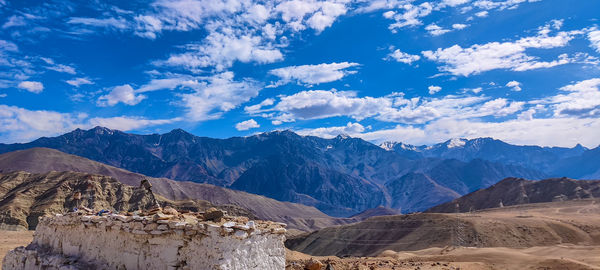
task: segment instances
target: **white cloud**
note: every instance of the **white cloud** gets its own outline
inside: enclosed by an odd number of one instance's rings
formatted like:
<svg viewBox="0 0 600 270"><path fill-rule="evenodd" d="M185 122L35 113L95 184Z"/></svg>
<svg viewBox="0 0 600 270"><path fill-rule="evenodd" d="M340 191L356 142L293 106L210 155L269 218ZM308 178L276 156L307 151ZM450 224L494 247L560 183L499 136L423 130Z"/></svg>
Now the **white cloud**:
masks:
<svg viewBox="0 0 600 270"><path fill-rule="evenodd" d="M273 105L275 101L275 99L269 98L267 98L260 103L255 105L247 106L244 109L245 112L249 114L257 114L262 112L262 108L264 107Z"/></svg>
<svg viewBox="0 0 600 270"><path fill-rule="evenodd" d="M33 111L13 106L0 105L0 132L2 140L6 142L24 142L41 136L56 135L76 128L81 126L81 120L79 115L75 116L71 114L42 110Z"/></svg>
<svg viewBox="0 0 600 270"><path fill-rule="evenodd" d="M387 99L374 98L370 97L358 98L354 92L338 91L313 90L300 92L290 96L284 96L280 97L280 101L273 109L277 111L284 112L285 117L291 116L295 119L316 119L337 116L348 116L359 120L376 115L381 111L384 106L391 106L391 101Z"/></svg>
<svg viewBox="0 0 600 270"><path fill-rule="evenodd" d="M590 42L590 46L600 53L600 30L594 30L596 31L592 31L588 32L587 37L588 35L588 39Z"/></svg>
<svg viewBox="0 0 600 270"><path fill-rule="evenodd" d="M392 18L395 22L388 27L392 30L405 27L415 26L423 24L420 18L424 17L430 14L433 10L433 6L428 2L423 2L417 6L410 4L406 4L401 6L402 9L404 9L404 12L395 14Z"/></svg>
<svg viewBox="0 0 600 270"><path fill-rule="evenodd" d="M452 27L454 29L461 30L469 26L465 24L453 24Z"/></svg>
<svg viewBox="0 0 600 270"><path fill-rule="evenodd" d="M521 85L521 83L517 81L512 80L514 81L509 81L506 85L506 87L508 87L512 88L513 91L520 91L522 90Z"/></svg>
<svg viewBox="0 0 600 270"><path fill-rule="evenodd" d="M207 79L207 81L202 83L195 88L193 93L185 94L181 94L184 106L187 108L187 115L190 120L198 121L221 118L222 114L238 107L242 104L257 96L261 88L260 84L252 80L246 79L239 81L234 81L234 74L231 72L224 72L213 76Z"/></svg>
<svg viewBox="0 0 600 270"><path fill-rule="evenodd" d="M143 117L131 117L121 116L119 117L113 117L103 118L97 117L89 119L87 126L100 126L118 130L125 131L134 130L151 126L155 126L167 124L183 120L181 118L165 119L156 119L156 120L141 118Z"/></svg>
<svg viewBox="0 0 600 270"><path fill-rule="evenodd" d="M560 94L542 99L533 101L531 103L548 104L553 108L555 117L568 117L591 118L600 118L600 78L593 78L559 88L567 94Z"/></svg>
<svg viewBox="0 0 600 270"><path fill-rule="evenodd" d="M43 91L44 87L42 83L41 82L33 81L23 81L18 84L19 89L20 88L26 90L33 93L40 93Z"/></svg>
<svg viewBox="0 0 600 270"><path fill-rule="evenodd" d="M511 115L523 109L524 102L511 101L502 98L494 99L483 96L446 96L439 98L423 98L417 97L408 99L401 93L395 93L382 97L358 97L355 92L343 91L310 90L301 92L288 96L279 96L280 100L270 107L260 104L248 107L246 112L251 115L259 116L283 122L292 122L298 119L304 120L309 119L318 119L342 116L360 120L368 118L372 118L380 121L409 124L423 124L444 117L452 117L458 119L468 119L488 116L501 117Z"/></svg>
<svg viewBox="0 0 600 270"><path fill-rule="evenodd" d="M439 86L433 86L433 85L428 87L429 93L430 94L432 95L440 91L441 91L442 88Z"/></svg>
<svg viewBox="0 0 600 270"><path fill-rule="evenodd" d="M27 24L25 18L22 16L12 15L14 16L9 17L6 22L2 25L2 28L5 29L13 27L25 26Z"/></svg>
<svg viewBox="0 0 600 270"><path fill-rule="evenodd" d="M270 44L265 44L262 36L244 35L237 35L228 31L228 33L212 32L205 39L201 45L193 44L188 45L185 53L175 54L171 55L167 60L154 62L158 65L179 66L194 70L200 68L213 67L218 70L223 70L230 67L236 61L245 62L270 63L278 61L283 59L283 55L279 49Z"/></svg>
<svg viewBox="0 0 600 270"><path fill-rule="evenodd" d="M75 79L67 80L66 83L68 84L76 87L80 87L82 85L90 85L95 83L91 81L87 78L73 78Z"/></svg>
<svg viewBox="0 0 600 270"><path fill-rule="evenodd" d="M142 128L150 126L166 124L182 120L178 118L162 120L150 120L139 117L131 117L123 116L119 117L101 118L98 117L90 119L88 115L84 113L65 113L43 110L30 110L14 106L0 105L0 140L5 143L26 142L44 136L53 136L62 134L78 128L88 129L99 125L125 131Z"/></svg>
<svg viewBox="0 0 600 270"><path fill-rule="evenodd" d="M454 7L465 4L471 1L469 0L443 0L438 4L438 8L447 6Z"/></svg>
<svg viewBox="0 0 600 270"><path fill-rule="evenodd" d="M158 79L153 79L149 82L143 85L138 89L137 88L136 93L141 93L153 91L161 90L165 89L172 90L178 87L188 87L192 89L201 85L196 78L188 76L174 76L174 77Z"/></svg>
<svg viewBox="0 0 600 270"><path fill-rule="evenodd" d="M479 8L488 10L493 9L497 9L501 10L508 9L513 9L519 6L519 4L527 2L537 2L542 0L508 0L500 1L482 0L478 0L473 3L474 6Z"/></svg>
<svg viewBox="0 0 600 270"><path fill-rule="evenodd" d="M272 70L268 72L282 79L275 85L279 85L294 82L301 84L317 84L335 81L342 79L345 75L357 73L355 71L345 70L351 67L359 66L359 63L340 62L342 63L336 63L311 65L291 66Z"/></svg>
<svg viewBox="0 0 600 270"><path fill-rule="evenodd" d="M47 69L52 70L58 72L72 74L72 75L76 74L75 68L71 66L60 64L55 63L53 59L49 58L41 57L42 58L40 59L50 66L46 66Z"/></svg>
<svg viewBox="0 0 600 270"><path fill-rule="evenodd" d="M536 57L526 54L526 49L548 49L562 47L566 46L569 42L582 32L581 31L559 32L553 36L549 36L543 28L536 36L526 37L520 39L513 42L492 42L480 45L478 44L465 48L457 45L444 49L439 48L435 51L423 51L422 53L427 59L444 64L438 69L455 75L468 76L474 74L478 74L487 71L497 69L510 69L516 71L522 71L541 68L547 68L576 61L564 54L559 56L558 59L549 62L541 61Z"/></svg>
<svg viewBox="0 0 600 270"><path fill-rule="evenodd" d="M136 94L133 88L128 84L119 86L113 87L109 93L98 98L97 104L104 107L109 106L114 106L120 102L129 105L135 105L142 101L142 100L146 98L144 95L140 95Z"/></svg>
<svg viewBox="0 0 600 270"><path fill-rule="evenodd" d="M400 49L397 49L387 55L386 59L393 59L399 62L409 64L409 65L416 61L420 60L421 57L418 55L413 55L400 51Z"/></svg>
<svg viewBox="0 0 600 270"><path fill-rule="evenodd" d="M76 25L80 25L92 27L120 30L125 30L130 28L130 24L125 19L121 18L113 18L113 17L97 19L99 18L71 17L67 22L67 23Z"/></svg>
<svg viewBox="0 0 600 270"><path fill-rule="evenodd" d="M316 136L324 138L332 138L337 136L341 134L352 136L358 136L367 129L359 123L355 123L349 122L345 126L327 127L322 127L311 129L304 129L296 130L295 132L301 135L306 136Z"/></svg>
<svg viewBox="0 0 600 270"><path fill-rule="evenodd" d="M489 13L488 11L482 11L475 13L475 16L482 18L483 17L487 17Z"/></svg>
<svg viewBox="0 0 600 270"><path fill-rule="evenodd" d="M251 129L260 127L260 125L253 119L248 119L250 120L243 121L236 124L235 127L238 131L245 131Z"/></svg>
<svg viewBox="0 0 600 270"><path fill-rule="evenodd" d="M246 63L271 63L282 60L284 56L281 49L287 47L289 43L288 38L303 30L312 29L318 33L331 26L337 18L347 12L349 1L341 0L326 1L312 0L288 0L273 2L225 0L180 0L172 1L158 0L151 5L156 9L152 12L136 17L136 34L148 38L154 38L163 31L186 31L203 28L208 32L207 36L197 43L187 45L183 52L170 55L167 60L155 61L156 65L176 66L195 71L206 68L222 71L232 66L234 62L238 61Z"/></svg>
<svg viewBox="0 0 600 270"><path fill-rule="evenodd" d="M433 36L438 36L449 32L452 30L446 29L445 29L435 24L431 24L425 27L425 29Z"/></svg>

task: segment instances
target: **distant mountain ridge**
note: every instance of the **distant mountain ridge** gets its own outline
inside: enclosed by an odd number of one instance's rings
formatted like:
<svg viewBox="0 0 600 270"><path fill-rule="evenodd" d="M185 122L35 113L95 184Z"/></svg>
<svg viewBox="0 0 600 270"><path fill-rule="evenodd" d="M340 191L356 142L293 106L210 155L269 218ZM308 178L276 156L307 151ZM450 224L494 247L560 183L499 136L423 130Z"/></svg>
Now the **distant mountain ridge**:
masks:
<svg viewBox="0 0 600 270"><path fill-rule="evenodd" d="M515 165L540 171L550 176L592 179L600 176L600 146L594 149L589 149L579 144L572 148L558 147L523 146L510 144L493 138L478 138L474 139L453 139L429 146L417 146L396 142L385 142L379 145L384 149L395 152L408 159L432 158L455 159L466 162L476 159L498 162L508 165ZM582 159L587 161L588 167L581 165ZM564 165L560 163L569 163Z"/></svg>
<svg viewBox="0 0 600 270"><path fill-rule="evenodd" d="M196 136L179 129L163 134L137 135L100 127L87 130L76 130L57 137L40 139L24 144L0 144L0 153L35 147L47 147L153 177L160 177L219 185L266 196L282 201L296 202L316 207L327 214L335 216L349 216L380 205L408 211L421 211L477 189L486 187L504 178L513 176L531 179L540 179L546 176L543 172L518 166L483 160L460 161L455 159L435 158L411 159L393 151L387 151L376 145L358 138L339 136L331 139L309 136L302 136L290 131L275 131L244 137L218 139ZM410 195L397 189L403 186L411 186ZM425 177L403 177L410 173L421 174ZM405 180L415 183L399 183Z"/></svg>

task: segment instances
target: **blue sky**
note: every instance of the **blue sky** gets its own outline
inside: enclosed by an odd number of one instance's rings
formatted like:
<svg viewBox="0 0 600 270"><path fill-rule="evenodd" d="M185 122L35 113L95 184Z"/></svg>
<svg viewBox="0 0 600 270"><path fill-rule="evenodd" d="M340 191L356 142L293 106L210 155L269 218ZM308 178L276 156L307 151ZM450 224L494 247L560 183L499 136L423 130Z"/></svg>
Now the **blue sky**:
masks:
<svg viewBox="0 0 600 270"><path fill-rule="evenodd" d="M224 138L280 129L291 129L301 134L331 137L342 133L376 142L397 141L414 144L431 144L458 137L492 137L518 144L573 146L578 143L595 148L600 142L600 32L598 17L600 2L593 0L570 1L548 0L454 0L432 1L297 0L265 1L241 0L73 1L0 1L0 142L22 142L98 125L136 133L163 133L175 128L182 128L197 135Z"/></svg>

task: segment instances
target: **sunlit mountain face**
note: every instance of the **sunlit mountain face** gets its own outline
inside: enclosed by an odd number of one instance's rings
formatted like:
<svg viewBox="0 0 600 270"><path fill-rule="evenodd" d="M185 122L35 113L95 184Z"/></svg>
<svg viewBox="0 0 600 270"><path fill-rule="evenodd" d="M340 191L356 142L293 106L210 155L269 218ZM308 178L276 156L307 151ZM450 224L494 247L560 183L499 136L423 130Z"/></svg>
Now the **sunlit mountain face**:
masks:
<svg viewBox="0 0 600 270"><path fill-rule="evenodd" d="M600 142L597 135L600 128L600 31L598 19L599 1L523 0L364 1L338 0L243 1L231 0L133 1L22 1L0 0L0 142L9 143L30 141L42 136L56 136L78 128L87 129L100 126L141 134L164 133L176 128L182 128L196 135L218 138L245 136L267 131L288 129L300 134L331 138L344 133L378 144L389 141L419 146L448 141L449 149L473 148L467 141L450 139L490 137L512 144L528 145L595 148ZM413 151L416 157L434 155L433 151ZM452 152L446 149L444 154L461 159Z"/></svg>

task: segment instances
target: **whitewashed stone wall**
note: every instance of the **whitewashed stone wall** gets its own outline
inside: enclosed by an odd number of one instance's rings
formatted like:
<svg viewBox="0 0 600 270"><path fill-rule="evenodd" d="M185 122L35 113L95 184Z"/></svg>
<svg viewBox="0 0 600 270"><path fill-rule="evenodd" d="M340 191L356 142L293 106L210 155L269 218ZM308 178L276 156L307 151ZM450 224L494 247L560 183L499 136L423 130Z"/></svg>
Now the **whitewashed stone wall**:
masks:
<svg viewBox="0 0 600 270"><path fill-rule="evenodd" d="M98 269L265 269L281 270L285 269L284 224L252 221L241 223L231 220L217 223L209 222L192 222L172 220L157 220L151 216L147 217L129 217L114 215L105 217L81 215L45 217L40 220L32 243L26 248L18 248L8 253L3 263L3 270L20 269L87 269L91 267Z"/></svg>

